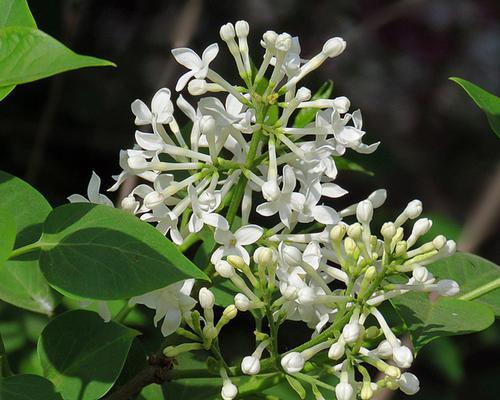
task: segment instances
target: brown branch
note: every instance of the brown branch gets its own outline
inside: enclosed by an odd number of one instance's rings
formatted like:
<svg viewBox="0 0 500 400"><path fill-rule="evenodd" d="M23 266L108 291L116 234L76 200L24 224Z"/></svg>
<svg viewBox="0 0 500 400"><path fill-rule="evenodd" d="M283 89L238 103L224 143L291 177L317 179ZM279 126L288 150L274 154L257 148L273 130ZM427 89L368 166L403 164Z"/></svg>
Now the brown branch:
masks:
<svg viewBox="0 0 500 400"><path fill-rule="evenodd" d="M103 398L103 400L128 400L139 394L143 388L155 383L160 385L167 381L168 377L168 372L172 369L173 365L172 359L168 358L161 354L157 355L152 355L148 360L149 365L138 373L129 381L125 384L119 387L109 395Z"/></svg>
<svg viewBox="0 0 500 400"><path fill-rule="evenodd" d="M477 201L476 205L470 214L465 224L461 235L458 242L458 250L470 252L477 251L483 241L484 241L497 225L500 214L500 161L496 167L496 171Z"/></svg>

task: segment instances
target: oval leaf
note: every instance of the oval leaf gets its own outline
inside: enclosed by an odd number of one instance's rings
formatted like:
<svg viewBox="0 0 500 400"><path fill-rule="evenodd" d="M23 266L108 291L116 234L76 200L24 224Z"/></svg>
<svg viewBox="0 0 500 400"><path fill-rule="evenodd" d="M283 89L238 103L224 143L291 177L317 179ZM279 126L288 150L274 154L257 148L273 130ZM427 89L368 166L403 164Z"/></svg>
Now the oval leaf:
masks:
<svg viewBox="0 0 500 400"><path fill-rule="evenodd" d="M189 278L208 279L205 274L180 252L177 247L152 226L123 211L106 206L83 203L75 203L58 207L50 214L45 223L41 243L42 250L40 258L41 269L50 284L63 293L83 298L107 300L128 298L158 289L178 281Z"/></svg>
<svg viewBox="0 0 500 400"><path fill-rule="evenodd" d="M37 260L32 258L20 258L13 260L9 260L0 271L0 299L13 305L33 311L50 315L54 309L57 302L55 294L50 288L39 268ZM17 227L16 248L35 242L40 238L42 230L42 224L52 209L43 196L26 182L7 173L0 171L0 205L13 216Z"/></svg>
<svg viewBox="0 0 500 400"><path fill-rule="evenodd" d="M16 232L16 224L14 219L6 209L0 207L0 269L4 266L13 248L15 240Z"/></svg>
<svg viewBox="0 0 500 400"><path fill-rule="evenodd" d="M456 297L463 300L472 300L483 303L491 307L496 315L500 317L500 267L497 265L485 259L475 255L466 253L457 253L452 256L444 259L432 264L429 269L436 277L444 279L452 279L458 282L460 286L460 292Z"/></svg>
<svg viewBox="0 0 500 400"><path fill-rule="evenodd" d="M29 399L46 400L62 400L61 395L55 391L52 383L44 378L36 375L18 375L0 379L0 399L5 400L25 400Z"/></svg>
<svg viewBox="0 0 500 400"><path fill-rule="evenodd" d="M500 98L492 94L478 86L466 80L455 77L449 78L463 88L476 104L486 115L491 128L498 137L500 137Z"/></svg>
<svg viewBox="0 0 500 400"><path fill-rule="evenodd" d="M106 323L94 312L82 310L76 310L62 314L50 322L44 329L38 342L38 352L45 376L52 382L65 399L94 400L100 398L111 388L121 372L133 340L138 332L111 321Z"/></svg>
<svg viewBox="0 0 500 400"><path fill-rule="evenodd" d="M415 352L417 352L426 344L439 337L444 336L462 335L481 331L489 327L495 320L494 314L488 306L472 301L468 301L444 297L440 297L435 301L431 301L426 293L409 293L392 300L392 301L411 334Z"/></svg>
<svg viewBox="0 0 500 400"><path fill-rule="evenodd" d="M34 28L14 26L0 29L0 86L5 86L33 81L67 71L85 67L100 66L115 66L112 62L88 56L76 54L55 39L41 31Z"/></svg>

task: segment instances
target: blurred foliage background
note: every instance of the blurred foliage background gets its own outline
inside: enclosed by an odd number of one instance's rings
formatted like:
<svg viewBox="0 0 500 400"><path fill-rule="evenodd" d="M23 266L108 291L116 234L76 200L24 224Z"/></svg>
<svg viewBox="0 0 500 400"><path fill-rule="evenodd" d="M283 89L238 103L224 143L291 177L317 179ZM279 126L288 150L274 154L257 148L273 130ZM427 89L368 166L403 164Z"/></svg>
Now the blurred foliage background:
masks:
<svg viewBox="0 0 500 400"><path fill-rule="evenodd" d="M187 46L199 52L218 39L219 26L227 21L248 20L251 27L250 42L254 57L261 56L260 37L265 30L285 31L300 37L303 57L313 56L328 38L342 35L348 42L346 53L325 64L304 83L314 92L325 80L334 80L334 96L346 95L363 112L367 143L382 140L378 151L372 156L351 156L376 176L352 172L339 173L338 183L350 189L350 194L331 205L338 209L365 196L375 188L386 187L389 194L385 217L390 218L412 198L423 200L426 215L434 220L434 230L458 241L460 249L472 251L499 264L500 258L499 236L500 172L499 142L491 132L485 118L461 89L447 79L450 75L463 77L498 95L500 91L500 2L493 0L334 0L327 1L275 0L187 0L183 1L155 0L31 0L30 6L40 28L80 53L93 55L114 61L119 69L84 69L19 87L0 104L1 169L24 178L40 190L54 206L64 203L67 195L84 192L92 170L102 176L105 187L112 185L111 175L119 172L118 151L131 145L135 128L129 105L136 97L148 101L161 86L173 87L182 67L175 64L169 49ZM464 399L479 395L481 399L497 399L497 381L500 374L500 327L498 323L481 334L435 341L420 353L414 371L421 378L422 390L414 399ZM0 329L19 369L27 371L36 369L32 347L45 323L44 318L0 304ZM240 320L238 342L226 349L229 354L251 349L248 321ZM235 70L227 50L221 45L221 53L213 64L216 70L236 81ZM152 330L140 339L151 352L160 338ZM152 317L142 310L131 317L135 325ZM291 326L301 336L300 327ZM391 398L384 393L378 400ZM398 392L392 398L403 398Z"/></svg>

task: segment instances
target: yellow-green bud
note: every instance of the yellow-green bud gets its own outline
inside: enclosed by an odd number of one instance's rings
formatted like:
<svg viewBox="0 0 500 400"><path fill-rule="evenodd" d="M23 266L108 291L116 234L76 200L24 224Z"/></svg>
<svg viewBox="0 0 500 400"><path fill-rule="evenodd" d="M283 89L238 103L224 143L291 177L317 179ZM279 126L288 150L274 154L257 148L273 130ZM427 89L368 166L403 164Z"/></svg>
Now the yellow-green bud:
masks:
<svg viewBox="0 0 500 400"><path fill-rule="evenodd" d="M367 339L371 339L376 338L380 333L380 329L375 326L371 326L367 328L365 332L365 336Z"/></svg>
<svg viewBox="0 0 500 400"><path fill-rule="evenodd" d="M336 242L340 242L344 237L346 233L346 230L345 225L341 224L337 224L339 225L334 226L330 232L330 237L332 241Z"/></svg>
<svg viewBox="0 0 500 400"><path fill-rule="evenodd" d="M237 316L238 310L235 305L229 305L224 309L222 317L228 319L226 320L231 320L235 318Z"/></svg>
<svg viewBox="0 0 500 400"><path fill-rule="evenodd" d="M363 231L361 224L358 223L354 223L348 227L347 232L348 236L356 241L360 239Z"/></svg>
<svg viewBox="0 0 500 400"><path fill-rule="evenodd" d="M394 255L397 257L402 257L406 255L407 251L407 242L405 241L399 241L396 245L394 252Z"/></svg>
<svg viewBox="0 0 500 400"><path fill-rule="evenodd" d="M235 255L231 255L227 257L227 261L235 268L239 270L244 271L248 266L244 261L242 257Z"/></svg>

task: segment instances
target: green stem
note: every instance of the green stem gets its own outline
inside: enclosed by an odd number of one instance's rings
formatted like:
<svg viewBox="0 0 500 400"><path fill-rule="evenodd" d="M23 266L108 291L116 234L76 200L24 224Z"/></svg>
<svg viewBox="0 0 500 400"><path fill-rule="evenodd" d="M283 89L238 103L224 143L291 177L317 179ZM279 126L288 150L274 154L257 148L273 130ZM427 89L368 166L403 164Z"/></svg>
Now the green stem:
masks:
<svg viewBox="0 0 500 400"><path fill-rule="evenodd" d="M244 193L247 182L247 178L242 173L239 178L238 182L236 186L233 190L233 193L230 205L226 215L226 218L230 226L233 226L236 215L241 203ZM261 130L257 130L253 135L250 144L248 152L245 163L246 168L251 168L256 155L257 149L261 136Z"/></svg>
<svg viewBox="0 0 500 400"><path fill-rule="evenodd" d="M473 290L458 297L458 299L463 300L473 300L486 294L496 289L500 288L500 278L498 278L494 280Z"/></svg>
<svg viewBox="0 0 500 400"><path fill-rule="evenodd" d="M200 236L201 235L199 235L195 233L190 233L185 239L182 244L178 246L179 251L183 253L187 251L190 247L199 241L202 240Z"/></svg>
<svg viewBox="0 0 500 400"><path fill-rule="evenodd" d="M9 256L9 259L11 259L19 256L42 248L42 243L40 242L34 242L36 243L29 244L22 247L16 249L11 252Z"/></svg>
<svg viewBox="0 0 500 400"><path fill-rule="evenodd" d="M126 318L133 309L134 307L134 305L130 305L127 301L117 314L115 318L114 317L115 322L122 323L124 322Z"/></svg>

